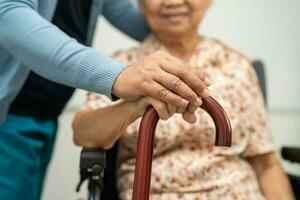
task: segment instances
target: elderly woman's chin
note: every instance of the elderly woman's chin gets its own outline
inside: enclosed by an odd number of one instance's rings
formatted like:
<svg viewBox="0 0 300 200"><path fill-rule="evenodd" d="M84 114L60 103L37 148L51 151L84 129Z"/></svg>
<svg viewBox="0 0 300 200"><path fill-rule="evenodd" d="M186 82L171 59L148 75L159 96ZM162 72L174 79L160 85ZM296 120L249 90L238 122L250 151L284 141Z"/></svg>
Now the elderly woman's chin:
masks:
<svg viewBox="0 0 300 200"><path fill-rule="evenodd" d="M159 35L162 35L170 37L170 38L167 39L172 39L172 37L177 37L184 36L188 35L186 34L192 32L197 31L197 27L192 27L190 22L174 22L170 23L162 23L160 27L161 27L160 29L156 31L154 30L152 31Z"/></svg>

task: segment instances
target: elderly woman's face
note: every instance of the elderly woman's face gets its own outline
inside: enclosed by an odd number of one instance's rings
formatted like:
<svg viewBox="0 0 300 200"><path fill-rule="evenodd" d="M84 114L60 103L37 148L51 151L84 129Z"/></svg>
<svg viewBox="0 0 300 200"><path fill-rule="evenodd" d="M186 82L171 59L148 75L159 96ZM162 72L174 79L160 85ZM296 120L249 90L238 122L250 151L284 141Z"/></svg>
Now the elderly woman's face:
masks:
<svg viewBox="0 0 300 200"><path fill-rule="evenodd" d="M198 26L205 13L209 6L211 0L141 0L141 7L144 13L153 32L160 34L161 33L173 35L180 35L184 34L188 31L197 31Z"/></svg>

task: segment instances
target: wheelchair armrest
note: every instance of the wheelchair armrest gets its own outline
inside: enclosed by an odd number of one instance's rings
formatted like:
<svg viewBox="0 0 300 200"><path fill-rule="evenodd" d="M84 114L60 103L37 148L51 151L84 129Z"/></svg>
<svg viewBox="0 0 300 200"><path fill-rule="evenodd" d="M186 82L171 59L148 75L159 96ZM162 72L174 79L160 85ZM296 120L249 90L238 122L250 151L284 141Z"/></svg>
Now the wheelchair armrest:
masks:
<svg viewBox="0 0 300 200"><path fill-rule="evenodd" d="M106 167L106 154L105 150L99 149L84 149L81 151L80 162L80 180L77 186L76 191L79 192L81 186L84 181L87 180L89 181L88 187L90 191L90 193L92 193L96 187L100 189L100 193L103 189L103 183L104 171Z"/></svg>
<svg viewBox="0 0 300 200"><path fill-rule="evenodd" d="M80 160L80 169L87 169L92 167L93 165L98 164L102 167L105 168L106 168L106 154L105 150L103 150L99 148L95 149L83 149L81 153Z"/></svg>
<svg viewBox="0 0 300 200"><path fill-rule="evenodd" d="M281 151L281 154L284 159L289 161L292 162L300 163L300 148L287 147L283 147Z"/></svg>

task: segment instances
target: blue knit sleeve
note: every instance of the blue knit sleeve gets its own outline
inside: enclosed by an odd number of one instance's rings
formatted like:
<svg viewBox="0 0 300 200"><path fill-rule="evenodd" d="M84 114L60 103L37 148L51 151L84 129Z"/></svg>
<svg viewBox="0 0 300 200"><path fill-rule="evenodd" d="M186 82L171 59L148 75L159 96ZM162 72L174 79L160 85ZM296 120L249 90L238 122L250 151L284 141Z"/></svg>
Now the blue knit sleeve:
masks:
<svg viewBox="0 0 300 200"><path fill-rule="evenodd" d="M107 18L110 23L123 32L129 36L139 41L141 41L149 34L150 30L146 21L146 20L138 10L138 9L134 7L132 3L131 4L129 0L104 0L103 13L106 19Z"/></svg>
<svg viewBox="0 0 300 200"><path fill-rule="evenodd" d="M13 56L38 74L51 80L57 82L67 85L103 94L111 98L112 87L117 77L126 66L106 56L95 51L94 49L86 47L80 44L75 40L69 37L55 26L43 18L37 11L37 7L45 6L42 10L47 10L53 0L0 0L0 47L8 52Z"/></svg>

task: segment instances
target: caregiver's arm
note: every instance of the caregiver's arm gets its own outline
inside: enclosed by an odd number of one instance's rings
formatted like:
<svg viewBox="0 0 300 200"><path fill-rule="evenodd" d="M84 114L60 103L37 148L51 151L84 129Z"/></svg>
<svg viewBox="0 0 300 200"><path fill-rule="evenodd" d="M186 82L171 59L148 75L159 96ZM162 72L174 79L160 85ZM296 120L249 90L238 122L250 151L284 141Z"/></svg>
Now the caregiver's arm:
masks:
<svg viewBox="0 0 300 200"><path fill-rule="evenodd" d="M162 52L156 52L147 56L142 60L126 68L124 64L120 64L112 59L97 52L91 48L85 47L69 37L52 24L47 21L36 12L39 0L0 0L0 49L4 49L9 52L22 63L37 73L51 80L67 85L103 94L110 97L112 93L119 98L128 99L137 99L143 96L152 96L165 102L170 103L186 110L189 103L191 103L190 110L195 111L200 102L198 96L207 96L203 92L207 85L204 81L206 76L202 72L178 59Z"/></svg>
<svg viewBox="0 0 300 200"><path fill-rule="evenodd" d="M73 135L74 143L77 145L88 148L98 148L109 149L115 142L125 131L128 126L138 118L142 116L148 106L152 105L158 113L161 119L166 119L170 117L175 113L176 107L169 105L150 97L144 97L139 100L135 101L125 101L121 100L115 104L109 106L103 107L93 110L89 109L79 112L75 117L73 124Z"/></svg>
<svg viewBox="0 0 300 200"><path fill-rule="evenodd" d="M283 170L281 165L275 153L269 153L248 158L248 160L254 169L257 175L261 189L266 199L271 200L293 200L295 199L289 182L287 177Z"/></svg>
<svg viewBox="0 0 300 200"><path fill-rule="evenodd" d="M84 46L69 37L52 24L43 18L36 12L39 0L0 0L0 47L5 49L27 66L37 73L51 80L71 86L93 91L104 94L110 97L113 84L116 78L125 67L125 65L119 63L108 57L101 54L90 48Z"/></svg>
<svg viewBox="0 0 300 200"><path fill-rule="evenodd" d="M142 40L149 34L150 30L145 19L141 14L137 8L135 8L129 0L104 0L103 14L108 20L111 23L117 28L131 37L135 39L140 41Z"/></svg>

